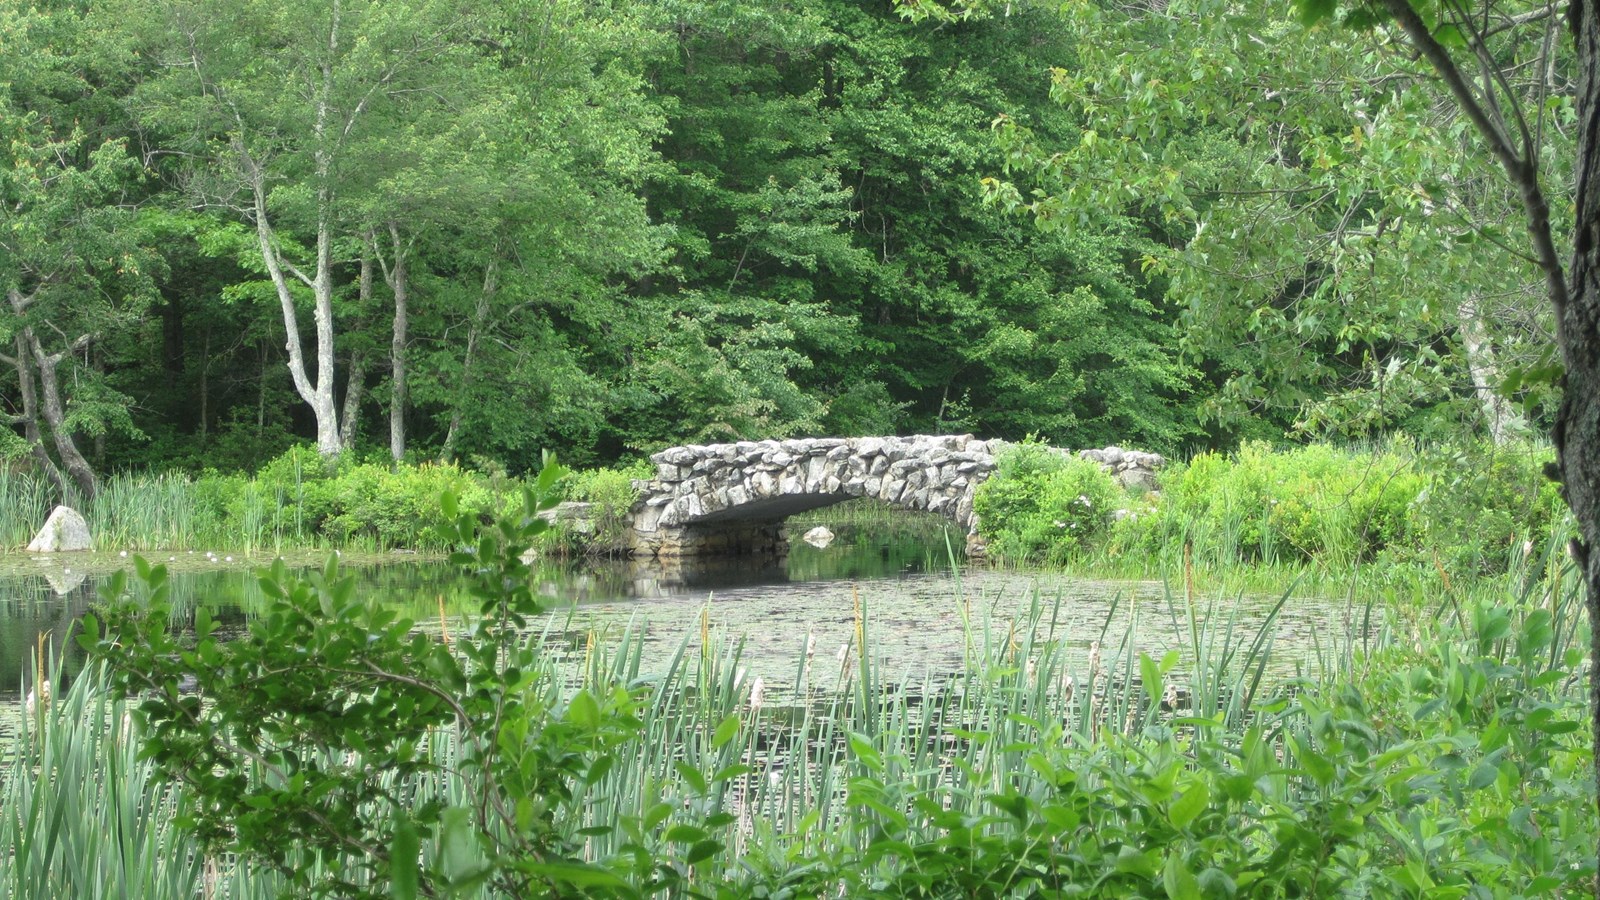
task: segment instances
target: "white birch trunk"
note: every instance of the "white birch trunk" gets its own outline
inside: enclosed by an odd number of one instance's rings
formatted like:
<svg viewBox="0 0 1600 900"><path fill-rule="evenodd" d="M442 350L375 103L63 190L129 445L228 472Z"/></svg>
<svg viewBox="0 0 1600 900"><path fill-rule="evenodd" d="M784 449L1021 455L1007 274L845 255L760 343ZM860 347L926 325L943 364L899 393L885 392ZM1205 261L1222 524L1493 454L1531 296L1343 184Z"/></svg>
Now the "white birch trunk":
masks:
<svg viewBox="0 0 1600 900"><path fill-rule="evenodd" d="M1470 297L1462 300L1458 308L1459 326L1463 347L1474 392L1491 442L1498 447L1518 433L1527 433L1527 424L1524 418L1496 389L1499 379L1492 346L1483 323L1476 299Z"/></svg>
<svg viewBox="0 0 1600 900"><path fill-rule="evenodd" d="M392 393L390 408L390 447L392 458L397 462L403 460L406 448L405 414L408 400L406 362L406 352L409 318L408 307L409 291L407 267L408 246L402 241L397 225L391 221L388 226L394 256L392 269L386 270L386 278L393 294L394 308L391 349Z"/></svg>

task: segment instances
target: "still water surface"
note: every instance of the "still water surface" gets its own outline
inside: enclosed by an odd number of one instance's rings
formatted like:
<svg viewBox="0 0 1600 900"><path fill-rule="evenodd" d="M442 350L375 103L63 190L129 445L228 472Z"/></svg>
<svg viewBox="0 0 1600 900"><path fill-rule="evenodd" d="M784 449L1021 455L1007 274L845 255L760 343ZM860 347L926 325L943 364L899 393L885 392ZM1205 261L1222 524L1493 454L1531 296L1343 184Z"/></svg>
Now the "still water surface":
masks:
<svg viewBox="0 0 1600 900"><path fill-rule="evenodd" d="M725 647L743 641L743 665L775 687L792 682L808 643L813 649L812 672L837 675L834 661L854 635L857 606L865 610L869 650L894 673L913 679L958 669L972 643L1005 640L1015 623L1026 623L1030 602L1043 606L1043 626L1084 658L1092 641L1104 640L1108 656L1120 645L1155 656L1188 645L1161 583L1088 581L1047 571L968 569L952 558L961 541L938 520L909 518L863 526L833 525L839 539L819 551L795 539L787 559L736 559L669 568L643 561L550 563L537 566L536 581L553 602L546 626L559 646L582 647L593 633L603 644L630 628L645 641L647 668L653 659L663 666L683 642L698 646L703 616ZM82 658L69 636L97 601L97 584L126 560L116 557L18 557L0 564L0 704L14 708L35 647L64 656L68 678L82 667ZM382 598L427 627L438 629L442 607L448 620L474 607L454 570L444 561L397 557L346 561L362 592ZM262 598L251 563L184 552L173 557L172 598L180 624L202 605L224 622L243 623ZM1327 651L1331 635L1350 634L1344 603L1295 598L1276 623L1279 672L1290 674L1314 655L1314 644ZM1213 622L1253 633L1277 598L1244 596L1213 605ZM303 553L289 562L315 566L321 557Z"/></svg>

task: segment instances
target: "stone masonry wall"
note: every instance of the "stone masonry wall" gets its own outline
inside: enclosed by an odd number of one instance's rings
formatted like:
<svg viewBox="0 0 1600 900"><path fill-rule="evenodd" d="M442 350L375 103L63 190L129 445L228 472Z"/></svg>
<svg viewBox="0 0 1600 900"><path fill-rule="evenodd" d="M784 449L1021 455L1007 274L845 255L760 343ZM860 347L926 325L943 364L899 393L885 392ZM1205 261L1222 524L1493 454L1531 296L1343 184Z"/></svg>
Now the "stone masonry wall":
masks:
<svg viewBox="0 0 1600 900"><path fill-rule="evenodd" d="M781 521L796 513L858 497L871 497L894 506L946 515L971 535L977 527L972 501L978 485L995 469L995 456L1007 443L960 436L934 436L798 439L677 447L655 454L656 478L634 482L641 498L632 511L635 555L673 556L780 550L787 544ZM1102 464L1126 484L1153 485L1153 472L1165 462L1160 456L1109 448L1080 454Z"/></svg>

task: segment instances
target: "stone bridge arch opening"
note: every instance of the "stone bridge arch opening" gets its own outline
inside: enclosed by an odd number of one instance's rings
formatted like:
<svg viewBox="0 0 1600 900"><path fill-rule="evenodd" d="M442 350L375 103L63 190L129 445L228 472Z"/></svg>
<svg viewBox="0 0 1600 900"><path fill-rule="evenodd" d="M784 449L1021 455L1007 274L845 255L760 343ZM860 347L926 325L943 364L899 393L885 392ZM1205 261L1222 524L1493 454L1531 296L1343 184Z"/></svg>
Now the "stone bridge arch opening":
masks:
<svg viewBox="0 0 1600 900"><path fill-rule="evenodd" d="M994 470L995 454L1004 444L962 436L936 436L799 439L677 447L653 455L657 477L634 483L641 496L633 510L633 551L638 555L669 557L743 553L782 553L789 545L785 522L792 515L863 497L897 508L944 516L970 535L976 526L972 501L978 485Z"/></svg>

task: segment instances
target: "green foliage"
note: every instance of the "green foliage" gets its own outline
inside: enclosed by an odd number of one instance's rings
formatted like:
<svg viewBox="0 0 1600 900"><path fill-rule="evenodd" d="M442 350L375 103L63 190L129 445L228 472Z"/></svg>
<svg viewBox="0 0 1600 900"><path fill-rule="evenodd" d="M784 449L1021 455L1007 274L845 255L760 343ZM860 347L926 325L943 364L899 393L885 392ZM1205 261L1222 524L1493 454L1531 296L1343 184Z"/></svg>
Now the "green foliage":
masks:
<svg viewBox="0 0 1600 900"><path fill-rule="evenodd" d="M434 546L432 538L441 522L438 513L438 497L448 492L454 495L462 513L478 518L493 511L493 498L479 479L453 465L423 464L391 471L388 466L367 463L341 468L337 476L325 483L328 488L329 513L320 525L320 532L340 543L374 541L379 548Z"/></svg>
<svg viewBox="0 0 1600 900"><path fill-rule="evenodd" d="M1060 559L1075 549L1098 539L1109 524L1123 493L1112 478L1092 461L1066 456L1045 444L1031 441L1005 449L998 458L996 472L980 486L973 503L983 535L996 555L1017 559Z"/></svg>
<svg viewBox="0 0 1600 900"><path fill-rule="evenodd" d="M349 456L331 470L311 446L297 445L267 463L254 477L206 471L195 478L181 473L119 474L103 479L99 493L82 508L99 548L128 550L332 546L374 549L443 549L436 530L440 522L437 499L443 492L453 492L462 511L486 518L500 508L511 511L519 501L515 480L482 475L451 464L391 465L359 462ZM59 497L40 477L0 468L0 508L8 512L9 532L0 533L0 541L13 547L25 544ZM608 511L610 528L620 529L630 500L617 491L627 489L625 477L619 489L614 481L595 491Z"/></svg>
<svg viewBox="0 0 1600 900"><path fill-rule="evenodd" d="M224 640L208 616L200 615L193 644L179 641L167 627L165 570L138 563L147 596L126 601L126 577L112 580L103 621L90 619L81 643L110 664L110 681L119 695L144 695L145 755L188 794L183 822L209 850L231 852L282 876L292 892L367 898L486 885L517 896L623 882L584 860L555 817L597 752L624 739L634 704L628 693L577 693L558 706L537 642L523 636L529 619L543 608L531 592L523 551L548 525L537 513L550 507L560 470L550 465L526 491L522 514L485 529L447 493L440 537L457 549L452 557L474 580L482 608L467 634L454 644L423 634L380 603L356 599L334 560L310 579L292 578L280 562L262 577L270 602L243 640ZM429 748L439 737L453 744L454 769L441 769ZM181 693L179 683L194 677L212 702Z"/></svg>
<svg viewBox="0 0 1600 900"><path fill-rule="evenodd" d="M1505 574L1520 560L1543 553L1545 537L1567 520L1557 486L1543 474L1551 450L1533 444L1476 444L1422 449L1399 439L1381 447L1353 448L1320 443L1276 450L1264 442L1246 442L1235 454L1202 453L1161 472L1159 493L1129 497L1093 465L1065 458L1041 444L1020 443L1000 456L995 473L980 487L974 502L990 552L1002 558L1063 560L1081 550L1099 554L1104 560L1143 559L1146 572L1182 564L1184 559L1208 569L1260 564L1338 572L1381 561L1385 567L1443 573L1445 578Z"/></svg>
<svg viewBox="0 0 1600 900"><path fill-rule="evenodd" d="M1171 352L1170 318L1129 262L1147 238L1123 219L1094 234L1048 234L981 206L978 178L1003 166L1003 152L984 132L998 110L1032 109L1045 133L1067 135L1068 120L1050 109L1040 69L1071 53L1075 38L1055 12L1032 4L946 32L909 25L888 8L833 0L812 4L694 2L662 7L658 27L674 37L673 53L655 63L655 76L671 134L659 145L670 170L651 190L651 207L678 224L674 265L642 286L674 328L639 333L638 408L618 417L624 442L637 448L696 438L772 437L795 433L867 434L970 431L1014 438L1039 429L1081 446L1125 440L1166 449L1194 435L1194 426L1174 405L1191 390L1193 374Z"/></svg>
<svg viewBox="0 0 1600 900"><path fill-rule="evenodd" d="M1432 474L1429 488L1419 499L1413 520L1423 545L1438 555L1448 571L1471 575L1506 571L1519 557L1538 557L1548 549L1543 543L1569 515L1558 484L1547 476L1545 467L1555 462L1552 448L1535 444L1515 443L1500 447L1476 446L1445 448L1424 454L1418 465Z"/></svg>
<svg viewBox="0 0 1600 900"><path fill-rule="evenodd" d="M1187 544L1197 566L1228 566L1244 563L1316 563L1336 571L1374 560L1460 575L1504 573L1516 559L1543 551L1538 541L1563 519L1558 491L1542 474L1550 450L1532 445L1421 450L1402 441L1379 449L1343 449L1322 443L1277 451L1262 443L1247 443L1234 455L1203 453L1162 473L1160 502L1140 508L1115 524L1105 550L1110 555L1146 555L1176 563Z"/></svg>
<svg viewBox="0 0 1600 900"><path fill-rule="evenodd" d="M248 546L327 544L380 548L437 548L438 496L447 491L455 494L462 510L487 516L500 502L485 479L452 464L384 465L345 459L332 469L310 446L298 445L264 465L253 479L209 473L194 481L194 504L208 516L212 530L200 532L227 541L242 541Z"/></svg>
<svg viewBox="0 0 1600 900"><path fill-rule="evenodd" d="M1427 480L1417 471L1414 455L1404 451L1351 451L1320 444L1275 452L1264 444L1251 443L1230 458L1206 453L1163 478L1163 497L1150 528L1166 532L1158 540L1193 546L1196 559L1208 564L1235 560L1273 562L1318 560L1340 569L1368 559L1384 548L1410 546L1416 539L1414 506Z"/></svg>
<svg viewBox="0 0 1600 900"><path fill-rule="evenodd" d="M648 460L640 460L625 468L578 470L563 479L560 489L566 500L591 504L580 534L574 526L578 523L557 520L551 534L554 543L567 552L590 552L611 553L627 546L632 509L638 499L638 493L633 484L633 480L645 480L654 476L654 468Z"/></svg>
<svg viewBox="0 0 1600 900"><path fill-rule="evenodd" d="M460 8L433 0L345 4L338 42L311 40L331 22L324 3L109 0L94 7L17 7L1 21L0 118L12 139L0 158L6 222L4 346L29 329L60 368L61 424L0 437L0 455L36 449L62 459L73 435L93 471L252 469L292 446L309 425L285 360L286 322L307 326L311 289L289 273L279 296L254 225L328 297L336 348L323 399L354 395L348 426L362 455L398 406L413 460L495 458L520 475L554 445L587 467L688 440L935 431L1015 438L1040 430L1073 447L1122 443L1169 452L1295 432L1350 439L1397 430L1446 443L1485 425L1487 388L1507 374L1519 399L1547 400L1549 326L1502 223L1521 202L1467 146L1431 78L1380 28L1297 26L1284 11L1183 1L1147 11L1093 4L707 0L611 6L556 0ZM1485 37L1490 55L1518 73L1566 73L1571 51L1542 37L1548 16L1515 14ZM403 394L389 359L400 287L409 297ZM1529 120L1570 129L1573 99L1552 94ZM1542 152L1550 184L1570 183L1571 152L1558 140ZM344 121L332 146L313 111L324 94ZM12 368L1 391L12 415L30 415ZM1549 92L1547 79L1531 79L1516 100ZM276 516L276 494L249 503Z"/></svg>
<svg viewBox="0 0 1600 900"><path fill-rule="evenodd" d="M870 656L831 673L802 661L792 699L767 695L774 717L738 675L739 652L682 645L663 671L641 669L642 635L626 632L613 652L591 644L579 669L557 674L540 639L516 621L535 610L517 547L543 526L531 515L484 530L461 518L451 527L483 605L450 646L379 607L350 600L335 570L302 582L269 573L278 595L243 638L225 642L203 617L193 642L175 641L162 626L163 572L142 567L155 603L115 602L85 639L112 660L111 682L142 697L140 735L150 759L111 800L119 811L159 794L154 773L175 779L177 821L208 844L159 829L163 861L230 849L244 868L223 867L239 900L267 893L251 869L279 869L291 893L362 897L453 892L462 897L827 894L955 898L1073 891L1078 896L1407 896L1427 892L1505 897L1582 892L1595 874L1592 849L1600 824L1586 797L1594 773L1584 725L1581 575L1556 553L1518 570L1517 589L1468 592L1411 631L1384 628L1326 657L1337 668L1255 693L1272 654L1270 632L1240 634L1191 607L1191 641L1158 661L1119 649L1084 672L1079 648L1040 627L1049 611L1036 600L1006 629L974 621L967 666L942 681L897 682ZM5 808L90 826L99 814L8 778ZM97 774L107 755L73 747L82 784L121 785ZM78 712L62 717L91 734L121 727L116 718ZM176 691L192 672L215 704ZM1166 685L1188 690L1174 710ZM7 868L3 880L36 870Z"/></svg>
<svg viewBox="0 0 1600 900"><path fill-rule="evenodd" d="M1484 430L1502 427L1487 410L1501 366L1528 372L1553 337L1540 273L1502 223L1524 218L1520 197L1490 154L1473 151L1468 121L1430 66L1419 66L1394 29L1374 27L1376 5L1344 4L1354 28L1303 26L1269 5L1225 7L1199 0L1148 10L1070 2L1061 11L1080 40L1051 69L1051 96L1077 126L1064 137L1048 137L1029 119L1001 109L994 131L1005 152L1004 172L985 179L985 198L998 209L1026 213L1043 228L1096 232L1110 216L1129 216L1164 237L1142 251L1142 269L1182 313L1182 349L1220 390L1197 405L1203 416L1245 421L1266 414L1268 423L1314 434L1366 437L1437 415ZM1482 10L1505 25L1481 30L1472 14L1442 7L1433 13L1478 41L1465 67L1498 66L1483 82L1487 108L1516 121L1571 121L1572 104L1518 71L1572 72L1573 57L1519 1ZM1568 183L1572 145L1540 127L1520 152L1550 169L1549 184ZM1342 4L1296 3L1314 21ZM901 3L917 15L940 3ZM1337 90L1326 90L1329 71L1339 71Z"/></svg>

